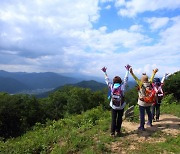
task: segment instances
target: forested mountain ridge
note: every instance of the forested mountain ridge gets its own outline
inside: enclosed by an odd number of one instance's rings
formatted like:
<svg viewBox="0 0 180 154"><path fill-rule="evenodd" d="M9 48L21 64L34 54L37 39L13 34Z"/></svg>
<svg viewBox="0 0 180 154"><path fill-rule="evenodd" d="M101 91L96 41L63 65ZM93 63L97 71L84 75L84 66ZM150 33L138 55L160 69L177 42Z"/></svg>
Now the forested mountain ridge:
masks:
<svg viewBox="0 0 180 154"><path fill-rule="evenodd" d="M91 91L95 91L102 90L102 89L107 87L107 85L93 80L89 80L91 81L83 81L73 84L67 84L63 86L60 86L51 91L50 91L36 95L37 97L42 98L47 97L49 94L54 92L58 90L63 88L64 86L67 87L65 86L71 87L69 86L74 87L87 88L93 90Z"/></svg>
<svg viewBox="0 0 180 154"><path fill-rule="evenodd" d="M0 91L12 93L11 92L15 93L23 90L27 90L31 89L32 90L37 89L50 88L54 88L67 84L80 82L79 81L78 79L69 77L63 76L59 74L50 72L40 73L34 73L16 72L8 72L0 70ZM3 87L2 85L1 83L3 83ZM9 90L12 89L14 90ZM6 81L8 82L5 82ZM11 83L8 83L9 82Z"/></svg>
<svg viewBox="0 0 180 154"><path fill-rule="evenodd" d="M25 89L28 90L30 89L30 87L20 81L17 80L12 78L6 77L0 77L0 91L11 93L16 93L17 91L21 91Z"/></svg>

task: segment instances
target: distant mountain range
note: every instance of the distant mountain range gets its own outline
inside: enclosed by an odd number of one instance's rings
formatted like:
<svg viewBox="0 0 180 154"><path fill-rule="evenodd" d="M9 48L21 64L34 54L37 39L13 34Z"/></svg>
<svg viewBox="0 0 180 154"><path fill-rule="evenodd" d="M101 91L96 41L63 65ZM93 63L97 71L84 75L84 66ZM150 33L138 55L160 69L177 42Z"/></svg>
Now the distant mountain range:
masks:
<svg viewBox="0 0 180 154"><path fill-rule="evenodd" d="M104 80L103 78L101 81L99 77L95 82L95 77L90 80L86 81L83 81L84 78L81 78L69 77L59 74L50 72L40 73L36 73L16 72L8 72L1 70L0 71L0 92L7 92L13 94L22 93L39 95L40 94L44 95L48 95L48 93L56 90L60 88L65 85L71 85L73 86L85 88L89 88L93 91L100 90L108 86L104 83L99 82ZM129 81L128 84L128 88L131 88L135 86L135 82L133 81ZM91 77L86 77L85 79L89 78Z"/></svg>
<svg viewBox="0 0 180 154"><path fill-rule="evenodd" d="M4 92L13 93L17 93L22 91L40 89L50 89L55 88L59 86L62 86L66 84L72 84L81 81L75 78L74 78L63 76L59 74L50 72L40 73L34 73L16 72L8 72L0 70L0 91Z"/></svg>
<svg viewBox="0 0 180 154"><path fill-rule="evenodd" d="M107 86L105 83L102 83L92 80L89 81L83 81L73 84L69 84L65 85L65 86L69 85L67 86L79 87L84 88L88 88L92 90L92 91L96 91L101 90L108 87ZM60 86L50 91L46 92L36 95L36 96L40 98L45 97L47 97L50 93L54 92L59 89L63 88L63 86ZM137 84L133 81L129 81L128 84L127 90L132 88Z"/></svg>
<svg viewBox="0 0 180 154"><path fill-rule="evenodd" d="M93 91L102 90L102 89L107 87L107 85L93 80L89 80L91 81L82 81L78 83L73 84L69 84L65 85L66 86L71 86L75 87L88 88L92 90ZM57 91L59 89L63 88L64 86L60 86L56 88L51 91L50 91L36 95L38 97L43 98L41 97L46 97L51 93Z"/></svg>

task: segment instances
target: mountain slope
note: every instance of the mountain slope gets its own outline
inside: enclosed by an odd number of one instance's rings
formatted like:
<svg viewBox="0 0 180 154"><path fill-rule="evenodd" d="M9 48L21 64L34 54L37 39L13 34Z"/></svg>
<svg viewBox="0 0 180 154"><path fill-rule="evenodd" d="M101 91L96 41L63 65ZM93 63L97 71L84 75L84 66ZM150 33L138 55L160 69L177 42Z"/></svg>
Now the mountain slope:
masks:
<svg viewBox="0 0 180 154"><path fill-rule="evenodd" d="M21 91L26 89L26 90L31 88L29 87L25 84L17 80L12 78L0 77L0 91L2 92L13 93Z"/></svg>
<svg viewBox="0 0 180 154"><path fill-rule="evenodd" d="M60 86L51 91L43 93L36 95L37 97L41 98L46 97L51 93L58 90L59 89L63 88L65 86L71 86L75 87L88 88L92 90L93 91L102 90L102 89L107 87L107 85L93 80L89 80L91 81L83 81L73 84L67 84L63 86Z"/></svg>
<svg viewBox="0 0 180 154"><path fill-rule="evenodd" d="M74 78L63 76L56 73L49 72L41 73L34 73L16 72L10 72L2 71L1 69L0 74L0 81L2 78L2 82L1 80L0 83L4 82L4 84L3 85L4 88L9 90L6 92L10 92L9 89L12 88L12 85L8 84L8 82L5 82L4 81L4 78L9 78L7 79L15 80L18 82L22 83L22 85L22 88L20 83L17 89L27 90L31 89L32 90L37 89L48 88L55 88L59 86L61 86L67 84L76 83L80 80ZM19 92L14 89L13 92ZM1 83L0 86L1 87L2 87ZM14 87L16 86L15 84ZM24 85L26 85L26 86L23 86Z"/></svg>
<svg viewBox="0 0 180 154"><path fill-rule="evenodd" d="M88 88L92 90L93 91L101 90L106 87L107 87L107 85L93 80L89 80L91 81L85 81L79 82L75 84L70 84L73 86L85 88Z"/></svg>

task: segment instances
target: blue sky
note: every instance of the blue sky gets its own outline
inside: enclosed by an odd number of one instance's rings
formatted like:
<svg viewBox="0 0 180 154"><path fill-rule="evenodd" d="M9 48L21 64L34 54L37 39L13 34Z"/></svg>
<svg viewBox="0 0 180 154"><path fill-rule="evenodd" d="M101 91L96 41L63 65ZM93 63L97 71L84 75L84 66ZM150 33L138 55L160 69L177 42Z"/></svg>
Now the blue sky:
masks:
<svg viewBox="0 0 180 154"><path fill-rule="evenodd" d="M103 75L100 69L105 65L108 69L108 74L111 76L118 75L123 76L125 73L124 65L128 64L132 65L135 74L140 75L146 72L149 76L154 68L159 68L157 76L161 76L165 73L171 73L180 70L180 0L150 0L84 0L33 0L29 1L15 0L1 0L0 11L0 69L13 72L46 72L69 73L101 77Z"/></svg>

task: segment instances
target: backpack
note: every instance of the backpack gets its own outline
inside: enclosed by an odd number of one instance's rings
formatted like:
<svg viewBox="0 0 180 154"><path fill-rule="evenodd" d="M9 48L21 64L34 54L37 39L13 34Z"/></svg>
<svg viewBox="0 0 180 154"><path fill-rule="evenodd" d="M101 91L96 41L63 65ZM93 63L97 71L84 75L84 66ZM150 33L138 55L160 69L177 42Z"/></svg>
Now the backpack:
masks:
<svg viewBox="0 0 180 154"><path fill-rule="evenodd" d="M153 83L154 83L153 87L154 86L157 88L158 92L156 94L156 101L159 105L160 104L163 97L163 93L161 85L161 82L159 78L154 78Z"/></svg>
<svg viewBox="0 0 180 154"><path fill-rule="evenodd" d="M119 88L113 88L111 93L111 97L113 105L117 107L120 107L124 102L124 98L123 93L121 89L121 86L117 87Z"/></svg>
<svg viewBox="0 0 180 154"><path fill-rule="evenodd" d="M147 103L154 103L156 100L156 92L153 88L151 83L150 85L146 87L143 85L142 85L141 89L142 87L142 91L143 91L145 96L143 96L143 101Z"/></svg>
<svg viewBox="0 0 180 154"><path fill-rule="evenodd" d="M164 94L163 93L161 86L159 88L158 86L157 99L157 104L160 104L162 99L163 99Z"/></svg>
<svg viewBox="0 0 180 154"><path fill-rule="evenodd" d="M154 78L153 83L158 86L162 85L161 84L160 78Z"/></svg>

